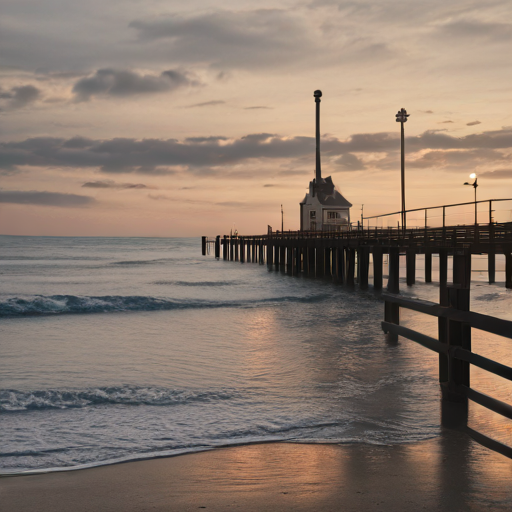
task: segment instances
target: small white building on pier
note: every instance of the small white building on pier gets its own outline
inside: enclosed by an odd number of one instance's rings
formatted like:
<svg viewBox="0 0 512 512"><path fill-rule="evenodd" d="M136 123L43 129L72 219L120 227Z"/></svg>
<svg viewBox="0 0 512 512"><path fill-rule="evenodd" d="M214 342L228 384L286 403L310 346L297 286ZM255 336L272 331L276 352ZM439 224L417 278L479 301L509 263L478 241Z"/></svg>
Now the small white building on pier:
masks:
<svg viewBox="0 0 512 512"><path fill-rule="evenodd" d="M320 181L313 179L309 185L309 191L303 200L300 204L300 227L301 231L345 231L349 229L350 223L350 207L353 205L345 199L340 192L337 191L330 176L324 179L320 177Z"/></svg>

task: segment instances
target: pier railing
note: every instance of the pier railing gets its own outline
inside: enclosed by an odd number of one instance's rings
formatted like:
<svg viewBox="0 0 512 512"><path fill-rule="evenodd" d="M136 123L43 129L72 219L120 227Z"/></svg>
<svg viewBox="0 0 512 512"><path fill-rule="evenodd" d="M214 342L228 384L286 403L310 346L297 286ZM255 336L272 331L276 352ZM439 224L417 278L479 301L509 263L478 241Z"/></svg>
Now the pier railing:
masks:
<svg viewBox="0 0 512 512"><path fill-rule="evenodd" d="M491 224L497 222L507 222L512 221L512 198L494 199L459 203L429 207L410 209L405 211L405 217L409 219L406 224L410 227L443 227L456 224ZM398 223L401 211L363 217L363 223L367 228L374 227L384 227L385 222L389 225L400 227Z"/></svg>
<svg viewBox="0 0 512 512"><path fill-rule="evenodd" d="M400 336L413 341L439 354L439 378L444 399L451 401L462 402L468 399L507 418L512 419L512 406L509 404L476 390L470 386L470 365L475 366L512 382L512 368L471 351L471 329L475 328L493 334L512 339L512 321L497 318L487 315L469 311L469 288L465 288L460 285L447 286L447 305L442 305L431 302L403 297L387 293L382 294L385 304L385 317L381 327L391 340L396 340ZM438 318L438 339L399 325L400 308L411 310ZM466 403L464 425L469 434L482 444L512 458L512 447L490 438L472 429L467 426L467 405Z"/></svg>

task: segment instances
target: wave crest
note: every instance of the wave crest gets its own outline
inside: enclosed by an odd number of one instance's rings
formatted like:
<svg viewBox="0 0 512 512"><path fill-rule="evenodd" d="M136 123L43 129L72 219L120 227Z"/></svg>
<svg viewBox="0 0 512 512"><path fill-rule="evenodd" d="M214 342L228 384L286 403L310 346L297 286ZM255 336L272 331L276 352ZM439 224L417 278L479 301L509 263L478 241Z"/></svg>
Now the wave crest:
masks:
<svg viewBox="0 0 512 512"><path fill-rule="evenodd" d="M237 393L232 390L205 391L178 390L154 387L119 386L121 387L103 387L80 390L53 390L55 389L29 391L7 390L0 391L0 412L15 412L31 410L60 409L81 408L99 405L114 405L119 404L136 406L141 405L166 406L184 404L195 402L205 402L221 400L228 400L237 397Z"/></svg>
<svg viewBox="0 0 512 512"><path fill-rule="evenodd" d="M80 296L68 295L36 296L28 298L13 297L0 302L0 317L14 317L36 315L76 314L142 311L161 311L177 309L222 308L248 308L271 304L290 302L302 303L321 302L331 296L327 294L316 294L305 297L288 296L255 300L237 301L222 301L173 299L142 296Z"/></svg>

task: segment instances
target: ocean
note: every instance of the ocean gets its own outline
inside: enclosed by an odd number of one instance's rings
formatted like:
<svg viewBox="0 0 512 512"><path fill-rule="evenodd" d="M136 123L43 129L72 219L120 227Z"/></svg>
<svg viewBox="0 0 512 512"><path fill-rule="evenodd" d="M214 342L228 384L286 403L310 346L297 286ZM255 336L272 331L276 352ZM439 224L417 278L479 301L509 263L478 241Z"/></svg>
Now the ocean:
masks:
<svg viewBox="0 0 512 512"><path fill-rule="evenodd" d="M380 327L384 306L377 293L339 286L326 279L288 276L258 264L221 261L201 254L200 238L97 238L0 236L0 474L74 469L131 460L168 456L249 443L272 442L397 444L424 440L440 435L440 392L437 380L437 355L408 340L388 343ZM501 283L486 285L485 260L474 259L472 309L512 320L512 293ZM476 426L511 444L510 425L473 406L470 416ZM507 364L512 364L506 342L474 332L473 346ZM509 384L474 371L471 382L479 389L509 401L512 395ZM418 283L409 289L401 282L403 294L437 301L438 286L421 282L422 261L418 262ZM434 320L404 311L400 322L435 337L437 328ZM503 279L499 259L497 280Z"/></svg>

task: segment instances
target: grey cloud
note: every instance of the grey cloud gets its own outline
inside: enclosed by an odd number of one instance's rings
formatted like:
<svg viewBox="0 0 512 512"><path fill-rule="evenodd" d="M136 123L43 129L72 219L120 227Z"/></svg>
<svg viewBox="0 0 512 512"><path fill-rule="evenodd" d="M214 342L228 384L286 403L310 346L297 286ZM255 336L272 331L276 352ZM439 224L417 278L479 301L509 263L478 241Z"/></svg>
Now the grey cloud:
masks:
<svg viewBox="0 0 512 512"><path fill-rule="evenodd" d="M212 106L219 105L227 103L226 102L222 100L211 100L213 101L209 101L200 103L193 104L186 107L184 108L194 108L201 107Z"/></svg>
<svg viewBox="0 0 512 512"><path fill-rule="evenodd" d="M140 94L151 94L171 91L181 87L199 85L199 81L189 78L187 74L174 70L165 71L158 75L141 75L132 71L106 68L97 70L92 76L80 79L73 87L73 92L77 101L88 101L94 96L106 96L123 97Z"/></svg>
<svg viewBox="0 0 512 512"><path fill-rule="evenodd" d="M339 165L344 169L348 171L357 171L362 170L366 168L363 162L355 155L351 153L346 153L336 160L335 163Z"/></svg>
<svg viewBox="0 0 512 512"><path fill-rule="evenodd" d="M249 106L251 107L246 107L243 109L248 110L265 109L273 109L272 107L262 106Z"/></svg>
<svg viewBox="0 0 512 512"><path fill-rule="evenodd" d="M0 100L7 100L3 102L5 110L11 110L20 109L32 103L41 98L41 90L32 85L25 85L23 86L14 87L6 91L0 89Z"/></svg>
<svg viewBox="0 0 512 512"><path fill-rule="evenodd" d="M229 207L238 208L247 206L247 203L236 201L227 201L225 202L218 202L214 205L221 206Z"/></svg>
<svg viewBox="0 0 512 512"><path fill-rule="evenodd" d="M477 120L473 121L465 124L468 126L473 126L481 124L481 122Z"/></svg>
<svg viewBox="0 0 512 512"><path fill-rule="evenodd" d="M83 183L82 187L89 188L100 188L105 189L103 188L114 189L140 189L155 188L153 187L149 187L144 184L122 183L117 183L111 180L100 180L96 181Z"/></svg>
<svg viewBox="0 0 512 512"><path fill-rule="evenodd" d="M437 29L437 35L441 35L449 37L453 40L453 38L467 39L473 41L479 40L481 42L508 42L512 40L512 24L505 23L488 22L466 19L459 20L444 24Z"/></svg>
<svg viewBox="0 0 512 512"><path fill-rule="evenodd" d="M96 201L93 197L71 194L41 191L10 191L0 190L0 203L7 203L29 205L47 206L68 207L83 207L93 205Z"/></svg>
<svg viewBox="0 0 512 512"><path fill-rule="evenodd" d="M267 159L290 159L301 162L299 170L290 169L274 172L278 174L303 174L304 164L314 159L315 141L313 137L284 137L268 133L256 133L237 139L228 139L224 137L199 137L177 140L116 138L108 140L96 140L81 138L64 139L48 137L32 138L17 142L0 142L0 168L9 171L21 166L85 168L98 168L105 173L168 174L188 170L200 175L218 175L222 166ZM416 167L429 163L438 167L444 160L454 163L456 159L465 157L493 160L504 158L501 150L512 148L512 126L501 130L484 132L459 138L439 131L427 131L420 135L406 138L406 151L410 155L422 150L431 150L416 160ZM401 141L397 133L379 133L355 134L346 140L329 137L322 140L322 153L327 159L356 170L362 163L356 153L377 153L394 156L399 150ZM449 155L435 151L460 150ZM414 161L414 155L408 161Z"/></svg>
<svg viewBox="0 0 512 512"><path fill-rule="evenodd" d="M502 169L504 170L486 171L488 172L479 173L478 176L479 178L494 179L512 179L512 169Z"/></svg>
<svg viewBox="0 0 512 512"><path fill-rule="evenodd" d="M446 120L441 122L439 123L441 124L447 124L454 123L454 121L450 120Z"/></svg>
<svg viewBox="0 0 512 512"><path fill-rule="evenodd" d="M428 152L421 157L408 163L408 167L419 168L424 168L441 167L445 168L465 166L470 168L480 164L484 164L489 162L504 161L510 160L500 152L493 149L482 148L476 149L468 149L463 151L457 150L451 150L445 151L441 150Z"/></svg>
<svg viewBox="0 0 512 512"><path fill-rule="evenodd" d="M314 41L310 41L307 36L308 30L302 19L283 10L273 9L261 9L261 10L233 12L229 11L220 11L188 17L175 15L168 18L150 21L134 20L129 26L137 30L140 42L157 44L162 43L171 57L187 62L209 63L215 67L227 68L236 67L271 67L278 63L283 63L302 59L305 50L315 45Z"/></svg>

